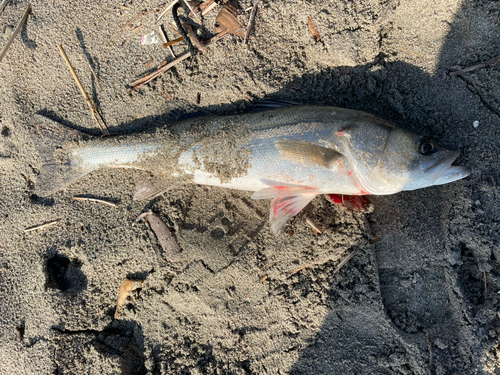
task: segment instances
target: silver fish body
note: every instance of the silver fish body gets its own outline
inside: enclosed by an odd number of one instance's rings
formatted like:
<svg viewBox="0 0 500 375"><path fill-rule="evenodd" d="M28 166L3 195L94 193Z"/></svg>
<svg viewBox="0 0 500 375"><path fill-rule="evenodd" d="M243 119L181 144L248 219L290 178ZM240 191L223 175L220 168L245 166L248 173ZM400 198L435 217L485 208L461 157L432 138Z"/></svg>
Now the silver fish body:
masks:
<svg viewBox="0 0 500 375"><path fill-rule="evenodd" d="M47 195L64 188L75 180L96 169L103 167L119 167L145 169L152 173L153 178L139 186L134 199L145 199L164 192L172 179L201 184L253 191L255 199L272 198L270 220L273 231L278 231L318 194L368 195L372 194L383 195L451 182L466 177L469 173L469 168L451 165L459 153L444 149L430 139L400 128L389 122L364 112L325 106L290 106L261 112L229 116L209 116L183 121L151 132L86 141L81 141L75 131L70 131L64 139L52 137L54 143L60 142L57 158L50 147L38 147L44 160L37 186L38 195ZM36 144L47 145L51 142L40 142L41 137L47 138L54 130L40 125L34 138Z"/></svg>

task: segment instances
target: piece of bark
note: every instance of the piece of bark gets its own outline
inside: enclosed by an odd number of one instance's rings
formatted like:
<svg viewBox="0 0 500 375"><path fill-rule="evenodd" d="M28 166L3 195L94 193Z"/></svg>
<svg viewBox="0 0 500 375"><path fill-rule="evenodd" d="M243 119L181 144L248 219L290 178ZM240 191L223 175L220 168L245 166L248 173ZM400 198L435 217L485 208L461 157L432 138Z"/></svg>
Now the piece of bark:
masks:
<svg viewBox="0 0 500 375"><path fill-rule="evenodd" d="M320 41L321 37L312 19L313 18L309 16L308 19L308 26L309 30L316 42L318 42Z"/></svg>

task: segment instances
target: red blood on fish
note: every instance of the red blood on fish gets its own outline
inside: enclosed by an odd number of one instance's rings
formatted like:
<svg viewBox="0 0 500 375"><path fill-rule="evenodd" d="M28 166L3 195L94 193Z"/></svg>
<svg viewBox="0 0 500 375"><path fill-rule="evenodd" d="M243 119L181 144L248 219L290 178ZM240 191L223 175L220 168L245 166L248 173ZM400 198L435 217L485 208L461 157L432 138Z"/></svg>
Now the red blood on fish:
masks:
<svg viewBox="0 0 500 375"><path fill-rule="evenodd" d="M361 195L357 196L348 195L332 194L326 194L325 197L332 203L342 205L347 209L355 211L361 211L368 208L370 204L369 200L366 197Z"/></svg>

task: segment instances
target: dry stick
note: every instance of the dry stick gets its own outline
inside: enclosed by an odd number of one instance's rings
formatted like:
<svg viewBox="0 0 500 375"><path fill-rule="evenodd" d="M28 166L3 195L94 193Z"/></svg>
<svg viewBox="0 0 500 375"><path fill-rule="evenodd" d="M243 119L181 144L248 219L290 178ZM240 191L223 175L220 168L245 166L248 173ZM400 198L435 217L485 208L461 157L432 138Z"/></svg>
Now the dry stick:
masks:
<svg viewBox="0 0 500 375"><path fill-rule="evenodd" d="M212 2L211 4L206 7L206 8L202 10L201 15L204 16L206 15L218 5L217 2Z"/></svg>
<svg viewBox="0 0 500 375"><path fill-rule="evenodd" d="M199 17L193 10L193 9L187 0L184 1L184 2L187 7L189 8L190 12L189 14L188 12L188 15L193 14L198 22L201 24L202 24L202 20Z"/></svg>
<svg viewBox="0 0 500 375"><path fill-rule="evenodd" d="M183 37L179 37L179 38L173 40L168 42L168 43L163 44L163 47L166 48L171 48L171 46L178 43L183 41L184 39Z"/></svg>
<svg viewBox="0 0 500 375"><path fill-rule="evenodd" d="M163 73L168 70L172 67L181 62L187 58L191 56L191 53L188 51L171 62L159 68L155 71L154 72L143 77L135 81L134 81L130 84L133 89L135 90L141 87Z"/></svg>
<svg viewBox="0 0 500 375"><path fill-rule="evenodd" d="M24 231L25 233L30 232L36 230L42 229L55 224L59 222L61 220L59 219L39 225L25 229Z"/></svg>
<svg viewBox="0 0 500 375"><path fill-rule="evenodd" d="M188 17L191 17L193 13L197 12L195 13L203 12L207 7L212 5L214 1L215 0L208 0L201 3L197 6L193 8L192 12L189 13ZM203 10L202 8L203 6ZM203 13L202 14L203 16Z"/></svg>
<svg viewBox="0 0 500 375"><path fill-rule="evenodd" d="M495 64L499 62L500 62L500 57L498 57L484 63L478 64L471 67L455 71L449 73L451 77L452 76L459 75L485 67Z"/></svg>
<svg viewBox="0 0 500 375"><path fill-rule="evenodd" d="M113 207L117 207L117 205L111 202L104 200L95 198L83 197L73 197L74 200L83 201L87 201L96 202L108 205Z"/></svg>
<svg viewBox="0 0 500 375"><path fill-rule="evenodd" d="M356 251L353 251L353 252L346 256L339 264L333 272L333 274L334 274L338 273L343 266L355 255Z"/></svg>
<svg viewBox="0 0 500 375"><path fill-rule="evenodd" d="M29 3L23 16L16 27L16 28L8 41L1 54L0 55L0 62L1 62L6 53L8 49L11 45L24 24L31 10L31 6Z"/></svg>
<svg viewBox="0 0 500 375"><path fill-rule="evenodd" d="M173 98L168 92L164 86L163 89L165 93L168 98L168 99L173 100Z"/></svg>
<svg viewBox="0 0 500 375"><path fill-rule="evenodd" d="M141 87L152 80L182 61L191 56L191 53L188 51L171 62L159 68L155 71L131 83L130 86L135 90ZM205 43L205 46L215 42L222 37L228 33L228 28L213 37Z"/></svg>
<svg viewBox="0 0 500 375"><path fill-rule="evenodd" d="M164 9L158 17L156 21L157 24L161 18L178 2L178 0L174 0Z"/></svg>
<svg viewBox="0 0 500 375"><path fill-rule="evenodd" d="M160 34L164 41L163 47L165 48L168 47L169 51L174 59L176 58L172 46L171 48L171 43L169 46L168 44L169 42L168 37L164 30L162 25L159 25L159 30Z"/></svg>
<svg viewBox="0 0 500 375"><path fill-rule="evenodd" d="M245 37L243 42L245 46L246 44L247 46L248 42L252 27L253 27L255 16L257 11L258 5L260 2L260 0L254 0L253 8L250 15L248 25L246 31Z"/></svg>
<svg viewBox="0 0 500 375"><path fill-rule="evenodd" d="M307 217L305 221L313 230L313 231L317 233L318 234L322 234L322 230L311 220L313 219L308 218Z"/></svg>
<svg viewBox="0 0 500 375"><path fill-rule="evenodd" d="M107 127L102 118L95 107L94 103L90 99L84 89L66 54L62 46L63 45L58 45L59 50L76 82L90 109L94 118L101 130L104 135L109 135L110 133Z"/></svg>

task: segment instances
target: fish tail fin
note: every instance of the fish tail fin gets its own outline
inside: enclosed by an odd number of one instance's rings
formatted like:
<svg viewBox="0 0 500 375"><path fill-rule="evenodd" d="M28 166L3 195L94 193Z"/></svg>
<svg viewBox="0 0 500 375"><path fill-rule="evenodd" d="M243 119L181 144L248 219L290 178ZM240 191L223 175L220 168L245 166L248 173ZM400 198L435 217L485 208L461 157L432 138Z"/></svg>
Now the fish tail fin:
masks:
<svg viewBox="0 0 500 375"><path fill-rule="evenodd" d="M30 123L30 134L33 142L39 153L42 163L36 181L34 193L40 196L47 196L58 191L62 190L75 181L92 171L94 168L84 166L81 158L75 157L71 151L78 147L79 142L86 138L86 134L74 129L64 126L41 115L34 115Z"/></svg>

